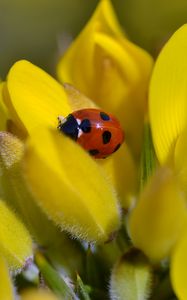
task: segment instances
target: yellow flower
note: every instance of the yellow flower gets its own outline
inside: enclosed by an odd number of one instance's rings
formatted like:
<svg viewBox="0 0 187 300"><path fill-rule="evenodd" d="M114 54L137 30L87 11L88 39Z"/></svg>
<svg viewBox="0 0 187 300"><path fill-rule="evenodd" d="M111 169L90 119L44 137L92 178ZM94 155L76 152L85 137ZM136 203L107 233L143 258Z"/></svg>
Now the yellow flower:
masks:
<svg viewBox="0 0 187 300"><path fill-rule="evenodd" d="M96 107L95 103L80 93L74 88L71 86L66 84L64 88L51 77L43 71L30 63L26 61L18 61L10 70L8 76L7 81L4 85L2 92L2 96L3 100L6 104L11 120L10 125L11 123L10 131L24 139L28 134L32 134L32 131L38 129L42 126L48 126L52 128L56 128L58 123L56 118L60 115L65 117L72 111L83 108ZM109 179L116 190L123 207L128 208L131 202L132 195L135 191L137 183L137 171L135 168L135 164L128 146L125 143L119 150L102 164Z"/></svg>
<svg viewBox="0 0 187 300"><path fill-rule="evenodd" d="M146 98L149 79L152 67L152 58L142 49L130 42L124 34L121 29L110 1L108 0L102 0L99 3L94 14L78 37L72 44L60 61L57 68L57 72L59 79L63 82L67 82L72 84L87 96L94 100L98 105L107 111L112 112L117 116L121 122L126 134L126 141L135 154L135 156L139 155L142 137L142 133L144 114L146 110Z"/></svg>
<svg viewBox="0 0 187 300"><path fill-rule="evenodd" d="M81 148L73 141L59 133L56 128L58 124L57 117L60 115L65 116L75 109L71 106L72 100L68 98L63 87L43 71L26 61L20 61L15 64L9 72L7 82L4 87L4 99L12 119L21 134L30 135L27 145L27 149L24 161L24 171L30 187L36 197L37 201L48 215L59 225L69 231L74 235L85 239L89 241L105 241L111 238L111 234L119 228L120 222L120 215L117 196L104 170ZM115 165L108 169L113 169L115 173ZM92 101L84 99L88 104Z"/></svg>
<svg viewBox="0 0 187 300"><path fill-rule="evenodd" d="M179 299L184 300L187 298L185 281L186 275L186 247L187 243L185 218L183 217L186 213L187 179L187 162L186 158L187 134L187 91L186 87L187 67L187 60L186 56L187 46L187 25L184 25L177 30L166 44L158 58L154 68L150 86L149 103L150 120L153 137L153 141L158 158L161 164L170 163L175 173L175 179L173 183L173 189L178 184L180 191L180 197L184 197L184 203L180 202L178 197L173 192L168 202L168 208L165 208L165 213L174 210L177 217L175 222L171 220L169 229L173 228L173 233L170 233L166 241L176 233L177 239L171 253L171 276L173 287ZM182 234L176 231L183 227ZM165 198L170 197L166 193ZM153 222L153 217L150 221ZM184 222L185 227L182 226ZM173 198L175 196L175 202ZM173 227L175 223L175 229Z"/></svg>

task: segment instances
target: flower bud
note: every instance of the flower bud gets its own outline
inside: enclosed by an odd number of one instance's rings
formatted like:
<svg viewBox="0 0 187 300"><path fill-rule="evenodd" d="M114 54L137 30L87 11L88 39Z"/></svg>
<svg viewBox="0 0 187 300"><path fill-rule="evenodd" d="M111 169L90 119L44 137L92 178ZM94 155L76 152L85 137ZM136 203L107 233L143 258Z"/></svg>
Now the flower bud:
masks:
<svg viewBox="0 0 187 300"><path fill-rule="evenodd" d="M135 249L130 249L117 263L114 267L112 271L111 279L110 284L110 299L112 300L116 299L120 300L127 299L135 300L139 299L143 299L145 300L149 298L151 290L152 278L152 271L148 261L144 255Z"/></svg>

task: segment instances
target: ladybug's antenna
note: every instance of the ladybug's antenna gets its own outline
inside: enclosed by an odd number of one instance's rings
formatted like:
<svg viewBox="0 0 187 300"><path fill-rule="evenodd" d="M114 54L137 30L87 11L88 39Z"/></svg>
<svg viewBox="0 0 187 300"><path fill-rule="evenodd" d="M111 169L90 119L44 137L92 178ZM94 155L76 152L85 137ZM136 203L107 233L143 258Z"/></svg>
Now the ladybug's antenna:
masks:
<svg viewBox="0 0 187 300"><path fill-rule="evenodd" d="M67 119L68 118L64 118L63 116L59 116L57 117L58 121L58 129L60 125L65 123Z"/></svg>

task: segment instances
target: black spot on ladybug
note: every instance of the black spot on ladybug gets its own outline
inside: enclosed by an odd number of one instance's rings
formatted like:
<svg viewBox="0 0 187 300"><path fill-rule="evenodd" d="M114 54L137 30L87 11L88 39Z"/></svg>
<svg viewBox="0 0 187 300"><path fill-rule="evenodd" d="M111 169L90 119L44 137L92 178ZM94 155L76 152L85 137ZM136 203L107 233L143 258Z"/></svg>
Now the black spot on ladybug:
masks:
<svg viewBox="0 0 187 300"><path fill-rule="evenodd" d="M111 136L111 132L109 131L104 131L102 135L103 143L106 144L110 142Z"/></svg>
<svg viewBox="0 0 187 300"><path fill-rule="evenodd" d="M89 149L89 153L94 156L95 155L99 154L99 150L95 149L91 149L90 151Z"/></svg>
<svg viewBox="0 0 187 300"><path fill-rule="evenodd" d="M69 114L66 119L66 121L58 126L58 127L62 133L63 132L66 135L70 137L71 139L76 140L77 140L78 136L78 124L76 118L71 114Z"/></svg>
<svg viewBox="0 0 187 300"><path fill-rule="evenodd" d="M108 115L104 112L100 112L100 116L102 120L107 121L111 120L110 119L109 115Z"/></svg>
<svg viewBox="0 0 187 300"><path fill-rule="evenodd" d="M79 127L84 133L89 133L91 130L91 124L89 119L86 119L82 120L81 125L80 123Z"/></svg>
<svg viewBox="0 0 187 300"><path fill-rule="evenodd" d="M120 148L121 144L119 143L115 148L113 151L113 154L115 152Z"/></svg>

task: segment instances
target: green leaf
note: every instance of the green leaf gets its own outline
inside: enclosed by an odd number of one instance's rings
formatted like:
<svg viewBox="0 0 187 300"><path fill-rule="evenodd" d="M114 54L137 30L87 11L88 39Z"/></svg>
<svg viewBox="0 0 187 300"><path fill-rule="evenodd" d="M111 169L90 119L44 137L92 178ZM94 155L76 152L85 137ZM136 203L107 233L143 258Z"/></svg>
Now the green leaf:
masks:
<svg viewBox="0 0 187 300"><path fill-rule="evenodd" d="M77 298L74 292L67 284L64 280L58 273L49 263L45 258L40 252L37 252L35 256L35 261L46 283L51 289L54 293L56 293L60 298L61 299L66 300L64 299L71 300L76 300Z"/></svg>

